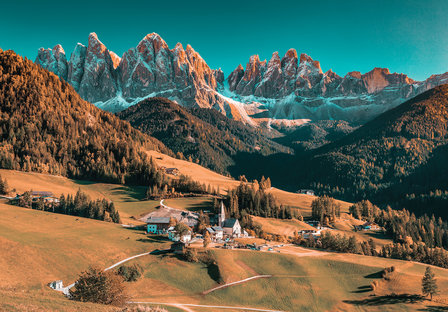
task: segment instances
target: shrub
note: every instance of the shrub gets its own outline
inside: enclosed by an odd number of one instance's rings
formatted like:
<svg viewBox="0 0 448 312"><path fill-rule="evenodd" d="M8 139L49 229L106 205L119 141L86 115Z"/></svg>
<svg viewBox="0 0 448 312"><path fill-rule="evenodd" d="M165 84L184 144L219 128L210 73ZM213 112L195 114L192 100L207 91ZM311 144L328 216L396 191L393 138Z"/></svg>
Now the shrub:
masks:
<svg viewBox="0 0 448 312"><path fill-rule="evenodd" d="M120 266L116 273L124 278L123 279L127 282L132 282L136 281L141 277L143 269L138 265L133 264L135 265L128 266L122 265L124 266Z"/></svg>
<svg viewBox="0 0 448 312"><path fill-rule="evenodd" d="M100 269L91 267L86 271L81 274L75 284L75 291L70 291L71 299L83 302L91 302L110 305L123 306L128 299L128 297L125 292L125 286L122 277L113 271L104 271Z"/></svg>

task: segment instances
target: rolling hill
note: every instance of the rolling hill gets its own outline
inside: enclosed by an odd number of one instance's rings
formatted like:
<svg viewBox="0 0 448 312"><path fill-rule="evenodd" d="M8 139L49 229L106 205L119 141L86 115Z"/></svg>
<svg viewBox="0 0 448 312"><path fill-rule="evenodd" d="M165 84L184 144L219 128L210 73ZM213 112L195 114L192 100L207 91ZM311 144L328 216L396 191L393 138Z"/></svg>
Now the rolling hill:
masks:
<svg viewBox="0 0 448 312"><path fill-rule="evenodd" d="M204 264L186 262L174 256L162 256L150 255L130 261L140 265L144 272L140 280L127 286L132 299L138 301L190 303L215 305L240 306L287 311L324 309L329 310L360 311L416 310L440 306L447 298L445 292L437 297L437 302L431 303L424 301L406 301L407 295L420 292L420 282L426 265L411 262L364 256L313 251L300 248L287 247L279 253L236 250L210 250L219 268L219 274L224 282L228 283L259 274L273 275L269 278L256 280L215 291L206 295L201 294L206 290L219 285ZM92 265L105 267L133 255L166 247L168 242L155 236L146 235L141 231L127 229L111 223L21 208L0 203L0 243L7 248L0 255L0 305L9 311L40 310L49 311L117 311L113 308L70 301L48 287L47 283L61 278L65 284L72 282L80 272ZM445 289L448 285L447 269L433 268L437 276L440 289ZM396 272L389 281L381 279L381 269L395 265ZM368 286L375 280L379 286L372 292ZM208 309L190 308L186 311L203 311ZM389 297L390 293L396 293L396 297Z"/></svg>
<svg viewBox="0 0 448 312"><path fill-rule="evenodd" d="M135 128L160 140L175 153L181 153L186 159L190 157L194 160L198 160L200 164L218 172L225 173L229 166L235 165L232 156L239 152L256 153L266 155L281 152L289 152L289 149L266 138L258 130L226 117L216 110L203 108L185 108L165 98L148 98L116 115L122 119L127 121Z"/></svg>

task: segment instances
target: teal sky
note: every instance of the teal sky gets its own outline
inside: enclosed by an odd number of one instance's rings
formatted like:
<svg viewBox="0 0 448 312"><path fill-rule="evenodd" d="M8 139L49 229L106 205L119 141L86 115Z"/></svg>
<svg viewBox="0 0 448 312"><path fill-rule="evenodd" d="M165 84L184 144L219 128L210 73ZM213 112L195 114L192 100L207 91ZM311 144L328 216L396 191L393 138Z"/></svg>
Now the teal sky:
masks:
<svg viewBox="0 0 448 312"><path fill-rule="evenodd" d="M331 68L342 77L349 71L358 70L364 73L375 67L387 67L393 72L402 72L417 80L422 80L431 75L448 71L448 1L396 1L392 0L382 1L279 1L176 1L87 1L4 1L0 8L0 48L13 50L34 60L39 47L51 47L60 42L69 56L77 42L86 44L89 32L96 32L103 43L111 50L121 56L128 48L136 46L147 33L158 32L171 48L178 42L192 45L213 69L221 66L227 76L240 62L244 67L251 54L259 54L261 59L270 58L273 51L279 51L281 56L290 48L295 48L299 53L307 53L314 59L319 60L324 71Z"/></svg>

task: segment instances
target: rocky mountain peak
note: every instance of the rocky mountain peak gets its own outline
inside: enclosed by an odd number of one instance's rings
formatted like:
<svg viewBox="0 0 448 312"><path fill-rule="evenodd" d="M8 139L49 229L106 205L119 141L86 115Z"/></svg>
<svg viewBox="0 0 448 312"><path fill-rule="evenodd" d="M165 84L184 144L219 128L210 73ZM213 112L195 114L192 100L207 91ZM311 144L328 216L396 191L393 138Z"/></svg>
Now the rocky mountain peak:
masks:
<svg viewBox="0 0 448 312"><path fill-rule="evenodd" d="M295 76L297 71L298 65L298 60L297 51L294 49L289 49L285 54L281 61L281 65L285 76L291 77Z"/></svg>
<svg viewBox="0 0 448 312"><path fill-rule="evenodd" d="M322 74L321 66L319 61L314 61L311 57L304 53L303 52L300 56L299 67L299 76L302 76L310 74Z"/></svg>
<svg viewBox="0 0 448 312"><path fill-rule="evenodd" d="M41 48L38 50L38 54L36 58L35 63L47 69L67 81L68 71L68 63L66 57L65 52L61 45L58 44L51 49L47 49Z"/></svg>
<svg viewBox="0 0 448 312"><path fill-rule="evenodd" d="M110 57L111 57L114 69L116 69L119 65L121 61L121 58L115 53L113 51L109 51Z"/></svg>
<svg viewBox="0 0 448 312"><path fill-rule="evenodd" d="M232 91L236 90L236 88L241 79L243 78L244 74L244 69L242 65L240 63L235 70L229 75L227 79L229 87L229 90Z"/></svg>

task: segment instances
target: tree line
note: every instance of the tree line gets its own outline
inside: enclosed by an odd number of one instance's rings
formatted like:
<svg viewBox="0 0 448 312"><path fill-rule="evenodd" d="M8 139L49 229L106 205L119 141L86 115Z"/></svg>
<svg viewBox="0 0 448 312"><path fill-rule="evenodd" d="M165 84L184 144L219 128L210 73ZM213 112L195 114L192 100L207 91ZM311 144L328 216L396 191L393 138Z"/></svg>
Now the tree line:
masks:
<svg viewBox="0 0 448 312"><path fill-rule="evenodd" d="M119 212L115 208L114 203L105 199L101 200L91 200L89 196L80 190L78 190L75 196L68 194L66 197L63 193L60 197L58 202L52 201L47 201L41 197L36 200L33 200L31 191L25 192L18 200L17 205L23 207L63 214L82 217L116 223L121 223Z"/></svg>
<svg viewBox="0 0 448 312"><path fill-rule="evenodd" d="M230 190L224 200L224 204L227 210L226 214L231 217L241 220L244 216L249 215L271 218L287 219L298 218L300 217L296 210L283 205L279 205L277 200L273 194L267 191L271 188L271 182L269 178L265 179L263 176L260 181L254 180L249 184L244 177L240 177L240 183L238 187L233 190ZM215 204L215 211L219 212L219 205Z"/></svg>

